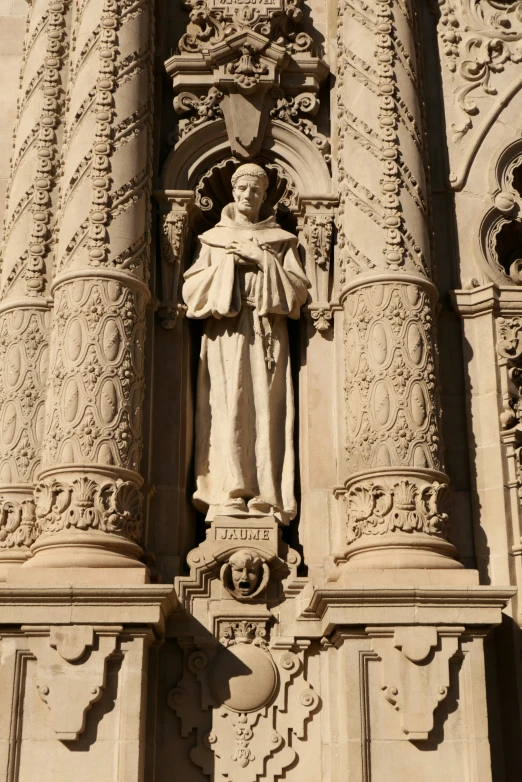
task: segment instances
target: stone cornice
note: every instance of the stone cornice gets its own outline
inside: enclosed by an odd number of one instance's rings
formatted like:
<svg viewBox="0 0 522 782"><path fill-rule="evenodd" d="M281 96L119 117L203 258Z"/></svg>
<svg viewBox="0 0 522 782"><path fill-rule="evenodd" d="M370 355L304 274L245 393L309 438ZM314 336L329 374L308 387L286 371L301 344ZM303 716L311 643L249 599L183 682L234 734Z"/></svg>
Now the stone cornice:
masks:
<svg viewBox="0 0 522 782"><path fill-rule="evenodd" d="M346 625L364 627L387 624L394 625L431 624L477 626L495 626L501 622L501 612L516 593L516 588L480 586L463 587L425 586L386 587L380 588L329 586L315 589L308 603L297 618L294 629L295 635L307 638L329 636L338 628Z"/></svg>
<svg viewBox="0 0 522 782"><path fill-rule="evenodd" d="M12 585L2 584L0 588L0 625L43 624L116 624L125 626L146 625L152 626L157 636L163 636L165 619L177 605L177 598L171 585L156 584L100 586L44 585Z"/></svg>

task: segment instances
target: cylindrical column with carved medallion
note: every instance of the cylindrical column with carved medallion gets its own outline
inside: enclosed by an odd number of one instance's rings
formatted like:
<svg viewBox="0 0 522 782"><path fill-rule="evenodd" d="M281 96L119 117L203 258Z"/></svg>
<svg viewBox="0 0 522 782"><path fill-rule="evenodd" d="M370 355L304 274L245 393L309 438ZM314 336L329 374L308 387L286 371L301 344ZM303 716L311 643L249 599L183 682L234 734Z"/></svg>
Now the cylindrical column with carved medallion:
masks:
<svg viewBox="0 0 522 782"><path fill-rule="evenodd" d="M339 71L337 102L339 128L338 175L340 194L340 297L344 308L345 482L342 490L347 514L346 558L350 567L459 567L448 539L448 479L444 472L441 440L434 318L437 291L431 279L430 245L426 153L423 125L420 68L417 49L416 14L413 0L375 0L370 5L354 0L340 0L338 29Z"/></svg>
<svg viewBox="0 0 522 782"><path fill-rule="evenodd" d="M51 288L54 298L49 379L41 473L35 492L38 537L32 547L34 556L26 565L30 567L144 567L139 564L141 527L142 481L139 471L141 444L141 415L144 381L143 355L150 232L152 61L152 5L150 0L92 0L74 4L70 69L55 275Z"/></svg>
<svg viewBox="0 0 522 782"><path fill-rule="evenodd" d="M68 3L61 0L35 0L29 9L19 90L18 106L5 215L0 292L0 405L2 412L0 430L0 573L12 565L24 562L30 555L29 547L35 538L35 523L33 493L35 476L40 466L48 356L50 316L48 282L52 269L52 247L54 235L56 194L59 176L59 159L67 70L68 36Z"/></svg>

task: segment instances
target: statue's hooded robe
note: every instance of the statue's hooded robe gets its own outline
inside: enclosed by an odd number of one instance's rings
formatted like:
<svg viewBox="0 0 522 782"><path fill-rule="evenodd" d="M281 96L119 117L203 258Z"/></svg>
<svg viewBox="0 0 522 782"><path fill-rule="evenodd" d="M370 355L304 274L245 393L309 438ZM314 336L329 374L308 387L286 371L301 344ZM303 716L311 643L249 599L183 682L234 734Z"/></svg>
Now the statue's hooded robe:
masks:
<svg viewBox="0 0 522 782"><path fill-rule="evenodd" d="M296 237L280 228L273 216L256 224L243 225L235 221L235 205L229 203L216 227L202 234L194 263L184 276L183 294L189 318L207 319L201 346L196 405L196 442L195 465L197 487L193 499L197 508L206 512L210 521L221 507L234 498L259 499L268 504L283 523L295 516L293 427L294 421L294 405L286 318L299 319L301 307L306 301L309 284L298 258ZM264 268L236 265L234 253L225 249L233 240L254 240L264 251Z"/></svg>

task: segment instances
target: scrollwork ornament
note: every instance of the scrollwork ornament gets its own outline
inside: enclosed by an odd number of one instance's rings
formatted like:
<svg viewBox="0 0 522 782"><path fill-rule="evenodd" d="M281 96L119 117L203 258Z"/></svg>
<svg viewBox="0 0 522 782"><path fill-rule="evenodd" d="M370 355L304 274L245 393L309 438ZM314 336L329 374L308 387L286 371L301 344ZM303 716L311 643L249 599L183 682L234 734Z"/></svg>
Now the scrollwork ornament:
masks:
<svg viewBox="0 0 522 782"><path fill-rule="evenodd" d="M252 30L265 36L271 41L286 48L290 53L309 52L312 47L312 39L307 33L295 30L295 25L301 21L302 13L300 7L302 0L284 0L283 9L267 11L234 3L217 8L210 7L205 0L188 0L185 4L189 11L190 22L186 32L180 39L179 47L181 52L196 53L209 46L219 43L229 36L247 30Z"/></svg>
<svg viewBox="0 0 522 782"><path fill-rule="evenodd" d="M497 96L496 75L504 72L510 64L518 65L522 60L522 15L518 0L500 4L491 0L466 0L457 6L450 0L442 0L439 4L441 10L439 33L443 52L446 57L448 69L453 76L454 92L460 117L452 126L456 142L469 132L473 125L473 117L479 114L479 104L474 97L479 91L486 96Z"/></svg>
<svg viewBox="0 0 522 782"><path fill-rule="evenodd" d="M208 91L207 95L200 98L189 92L180 92L174 99L174 108L178 114L186 114L194 112L193 116L180 120L179 133L179 138L182 138L205 122L223 118L223 113L220 104L223 97L223 93L215 87L211 87Z"/></svg>

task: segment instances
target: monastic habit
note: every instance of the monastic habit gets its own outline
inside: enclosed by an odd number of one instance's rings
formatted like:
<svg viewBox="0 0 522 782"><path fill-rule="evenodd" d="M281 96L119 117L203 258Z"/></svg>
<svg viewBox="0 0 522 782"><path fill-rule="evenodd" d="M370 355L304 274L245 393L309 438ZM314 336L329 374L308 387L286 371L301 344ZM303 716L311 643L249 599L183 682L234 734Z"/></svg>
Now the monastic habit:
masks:
<svg viewBox="0 0 522 782"><path fill-rule="evenodd" d="M274 217L256 223L244 224L236 221L236 204L229 204L216 227L202 234L194 265L186 272L183 292L189 318L208 318L202 341L198 379L196 410L196 488L194 505L207 513L208 522L219 512L247 511L273 512L283 524L295 516L293 427L294 407L286 317L298 319L307 295L308 281L301 267L297 252L297 238L279 227ZM251 240L262 250L263 262L258 266L242 262L229 244Z"/></svg>

